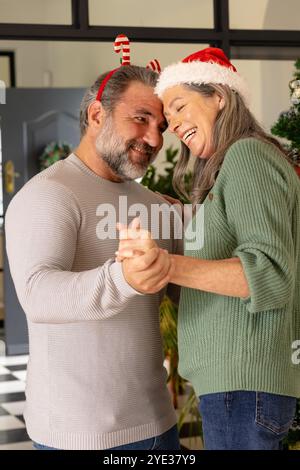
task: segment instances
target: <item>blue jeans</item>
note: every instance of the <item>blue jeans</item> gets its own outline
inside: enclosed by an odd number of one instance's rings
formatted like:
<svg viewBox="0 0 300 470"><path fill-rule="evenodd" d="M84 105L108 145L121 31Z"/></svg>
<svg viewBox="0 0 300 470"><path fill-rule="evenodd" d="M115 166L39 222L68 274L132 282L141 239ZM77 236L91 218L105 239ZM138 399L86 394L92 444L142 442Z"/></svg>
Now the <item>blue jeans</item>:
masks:
<svg viewBox="0 0 300 470"><path fill-rule="evenodd" d="M261 392L247 391L232 391L234 392L216 393L200 396L200 402L199 409L202 417L204 441L205 450L278 450L282 448L282 441L287 434L294 417L296 408L296 398L285 396Z"/></svg>
<svg viewBox="0 0 300 470"><path fill-rule="evenodd" d="M123 445L105 450L180 450L179 436L177 429L177 425L175 425L166 432L158 436L140 441L128 444ZM33 447L38 450L59 450L52 447L48 447L44 445L33 442Z"/></svg>

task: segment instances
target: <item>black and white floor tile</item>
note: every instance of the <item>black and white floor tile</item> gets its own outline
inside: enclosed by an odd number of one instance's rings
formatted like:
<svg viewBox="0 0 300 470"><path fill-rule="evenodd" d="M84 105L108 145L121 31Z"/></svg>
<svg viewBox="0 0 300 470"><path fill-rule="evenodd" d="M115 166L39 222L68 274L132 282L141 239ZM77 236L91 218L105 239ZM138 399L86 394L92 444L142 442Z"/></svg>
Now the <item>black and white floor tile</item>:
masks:
<svg viewBox="0 0 300 470"><path fill-rule="evenodd" d="M11 356L13 357L0 356L0 450L32 450L32 443L26 431L23 415L25 400L25 393L26 369L28 360L28 356ZM185 437L194 434L191 431L191 424L187 415L186 421L183 426L180 440L183 448L196 450L202 448L202 442L200 437ZM184 403L185 397L179 397Z"/></svg>
<svg viewBox="0 0 300 470"><path fill-rule="evenodd" d="M0 359L0 450L32 450L32 443L28 436L24 422L23 416L23 412L25 400L25 392L26 369L28 360L28 356L18 356L8 357L2 356Z"/></svg>

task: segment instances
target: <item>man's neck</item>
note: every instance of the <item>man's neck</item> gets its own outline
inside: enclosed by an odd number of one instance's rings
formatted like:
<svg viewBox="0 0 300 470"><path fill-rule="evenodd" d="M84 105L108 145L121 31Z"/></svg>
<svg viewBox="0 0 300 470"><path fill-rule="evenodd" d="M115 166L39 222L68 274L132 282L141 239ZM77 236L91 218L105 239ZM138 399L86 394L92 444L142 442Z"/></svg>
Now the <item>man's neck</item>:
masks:
<svg viewBox="0 0 300 470"><path fill-rule="evenodd" d="M96 152L94 145L84 137L81 141L78 147L73 152L85 165L97 175L105 179L118 183L124 181L113 172L102 158Z"/></svg>

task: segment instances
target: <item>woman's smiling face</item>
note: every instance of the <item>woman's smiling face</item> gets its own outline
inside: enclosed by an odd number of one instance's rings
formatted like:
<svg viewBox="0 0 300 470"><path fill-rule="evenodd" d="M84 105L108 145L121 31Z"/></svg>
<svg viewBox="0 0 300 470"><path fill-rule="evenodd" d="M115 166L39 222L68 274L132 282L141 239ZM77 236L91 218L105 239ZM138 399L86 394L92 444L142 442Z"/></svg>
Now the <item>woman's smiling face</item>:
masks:
<svg viewBox="0 0 300 470"><path fill-rule="evenodd" d="M169 125L169 130L177 135L180 140L187 146L195 157L204 158L208 158L213 154L212 141L213 130L218 113L223 106L223 99L216 93L210 97L206 97L198 92L181 85L176 85L166 90L162 97L164 109L164 113Z"/></svg>

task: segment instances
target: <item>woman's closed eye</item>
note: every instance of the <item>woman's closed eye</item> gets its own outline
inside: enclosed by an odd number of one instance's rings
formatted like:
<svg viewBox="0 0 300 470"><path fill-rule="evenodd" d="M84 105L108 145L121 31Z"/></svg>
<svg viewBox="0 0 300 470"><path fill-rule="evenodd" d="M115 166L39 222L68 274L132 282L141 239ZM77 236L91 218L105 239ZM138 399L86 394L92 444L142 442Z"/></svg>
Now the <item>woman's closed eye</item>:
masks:
<svg viewBox="0 0 300 470"><path fill-rule="evenodd" d="M176 108L176 112L179 112L186 106L184 104L180 105L180 106Z"/></svg>

